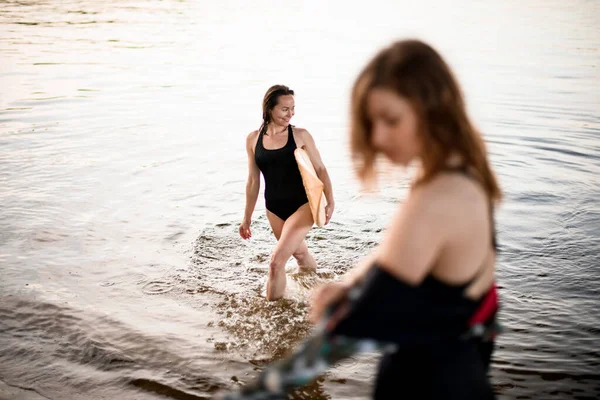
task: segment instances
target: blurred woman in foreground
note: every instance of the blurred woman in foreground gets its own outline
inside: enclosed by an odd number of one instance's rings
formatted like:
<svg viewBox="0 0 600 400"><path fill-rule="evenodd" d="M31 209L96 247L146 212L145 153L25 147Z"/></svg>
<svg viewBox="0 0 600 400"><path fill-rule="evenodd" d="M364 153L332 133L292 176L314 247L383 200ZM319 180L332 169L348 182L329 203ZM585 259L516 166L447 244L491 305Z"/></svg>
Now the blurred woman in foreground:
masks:
<svg viewBox="0 0 600 400"><path fill-rule="evenodd" d="M366 184L374 179L376 158L380 153L396 165L418 164L418 171L410 192L387 228L383 240L366 260L339 282L326 285L315 292L312 319L318 321L326 309L346 296L350 288L363 281L363 292L347 314L342 306L329 323L331 333L356 338L367 338L396 343L396 352L383 356L376 381L374 398L481 399L494 398L487 376L494 339L476 334L494 326L498 303L494 281L496 246L493 211L502 194L490 165L482 138L469 119L459 86L449 67L436 51L422 41L409 40L395 43L378 53L359 76L353 88L352 101L351 153L359 179Z"/></svg>

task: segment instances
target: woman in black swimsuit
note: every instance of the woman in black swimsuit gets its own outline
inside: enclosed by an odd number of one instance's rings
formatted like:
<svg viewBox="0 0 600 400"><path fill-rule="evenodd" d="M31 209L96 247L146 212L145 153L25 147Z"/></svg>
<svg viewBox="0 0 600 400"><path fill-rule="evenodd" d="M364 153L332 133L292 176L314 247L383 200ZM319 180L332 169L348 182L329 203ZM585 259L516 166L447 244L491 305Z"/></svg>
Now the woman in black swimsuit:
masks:
<svg viewBox="0 0 600 400"><path fill-rule="evenodd" d="M459 86L447 64L434 49L420 41L408 40L394 43L374 57L357 78L352 94L351 151L358 177L365 183L373 180L377 155L382 155L400 167L415 163L417 172L410 192L386 229L384 238L368 258L340 281L323 286L315 291L312 306L312 319L317 322L335 304L343 303L352 287L362 287L361 294L347 307L337 307L328 324L329 335L373 340L395 344L395 351L383 357L375 383L374 399L490 399L494 397L487 375L492 353L498 298L495 283L496 244L493 214L494 206L501 198L501 191L488 160L483 139L469 119Z"/></svg>
<svg viewBox="0 0 600 400"><path fill-rule="evenodd" d="M334 212L334 202L332 188L330 179L311 134L305 129L294 127L289 123L295 112L294 92L286 86L276 85L268 89L263 101L263 122L260 128L247 136L246 144L249 166L249 173L246 189L246 203L244 217L238 231L243 239L251 238L250 226L260 187L260 173L262 172L265 182L265 200L268 218L273 232L278 241L270 260L266 296L268 301L277 300L283 296L286 284L285 265L290 256L295 257L301 270L316 270L316 264L306 245L305 236L313 225L313 219L294 153L296 147L305 148L320 179L324 184L324 191L326 199L326 225Z"/></svg>

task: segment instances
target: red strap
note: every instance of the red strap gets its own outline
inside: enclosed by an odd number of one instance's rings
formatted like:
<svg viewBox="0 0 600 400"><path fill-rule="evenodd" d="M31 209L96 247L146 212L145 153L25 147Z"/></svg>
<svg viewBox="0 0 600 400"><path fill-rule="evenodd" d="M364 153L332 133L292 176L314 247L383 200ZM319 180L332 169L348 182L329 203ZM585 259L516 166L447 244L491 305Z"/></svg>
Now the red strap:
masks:
<svg viewBox="0 0 600 400"><path fill-rule="evenodd" d="M480 306L470 319L469 322L469 326L471 326L482 323L486 321L497 312L499 303L497 289L495 282L487 293Z"/></svg>

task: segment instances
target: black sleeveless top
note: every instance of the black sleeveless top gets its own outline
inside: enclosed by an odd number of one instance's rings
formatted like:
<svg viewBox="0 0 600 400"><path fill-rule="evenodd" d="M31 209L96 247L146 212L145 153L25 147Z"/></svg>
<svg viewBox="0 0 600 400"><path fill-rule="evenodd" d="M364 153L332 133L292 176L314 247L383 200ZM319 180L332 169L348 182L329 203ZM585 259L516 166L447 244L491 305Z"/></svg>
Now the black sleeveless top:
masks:
<svg viewBox="0 0 600 400"><path fill-rule="evenodd" d="M408 346L435 341L456 339L466 334L471 326L478 325L493 327L499 307L496 284L492 284L489 290L477 301L464 296L464 292L484 269L484 264L467 282L455 285L446 283L429 274L419 285L414 286L403 282L391 274L376 261L362 281L354 287L348 314L334 329L334 334L359 338L368 338ZM490 203L491 240L490 244L494 251L498 251L493 209ZM445 169L449 172L461 173L470 178L475 179L464 166Z"/></svg>
<svg viewBox="0 0 600 400"><path fill-rule="evenodd" d="M261 129L255 149L255 160L257 165L263 174L265 182L265 200L282 200L306 196L305 191L299 169L294 155L294 151L297 147L295 142L291 125L288 125L288 138L286 143L283 147L276 149L265 149L263 145L263 136L267 129Z"/></svg>

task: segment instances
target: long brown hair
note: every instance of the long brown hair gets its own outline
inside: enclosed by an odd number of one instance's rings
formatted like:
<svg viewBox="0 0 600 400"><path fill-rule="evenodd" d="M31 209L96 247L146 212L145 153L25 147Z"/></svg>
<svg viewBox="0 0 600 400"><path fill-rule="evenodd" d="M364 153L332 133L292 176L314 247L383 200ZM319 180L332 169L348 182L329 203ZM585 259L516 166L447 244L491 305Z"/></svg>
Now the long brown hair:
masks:
<svg viewBox="0 0 600 400"><path fill-rule="evenodd" d="M271 112L278 103L280 96L289 95L294 95L294 91L288 87L284 85L272 85L267 91L263 99L262 108L262 115L263 121L261 126L258 132L266 132L267 126L270 121L271 123Z"/></svg>
<svg viewBox="0 0 600 400"><path fill-rule="evenodd" d="M397 41L380 51L367 65L359 75L352 90L350 148L356 172L362 183L369 183L375 175L375 163L377 152L371 143L371 123L366 112L366 97L372 88L383 88L394 92L409 101L416 111L419 122L419 133L422 143L422 172L414 185L425 183L446 167L446 162L451 154L458 154L464 163L481 182L490 200L498 202L501 198L501 191L488 161L486 147L481 135L474 127L467 114L464 99L457 81L449 67L439 54L430 46L418 40Z"/></svg>

